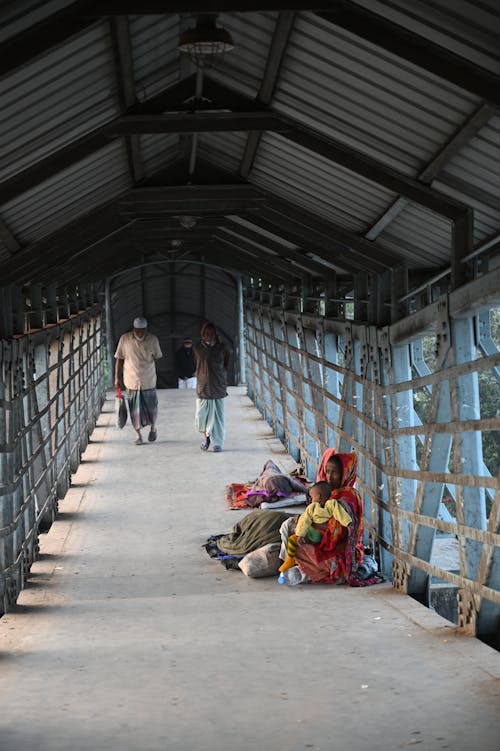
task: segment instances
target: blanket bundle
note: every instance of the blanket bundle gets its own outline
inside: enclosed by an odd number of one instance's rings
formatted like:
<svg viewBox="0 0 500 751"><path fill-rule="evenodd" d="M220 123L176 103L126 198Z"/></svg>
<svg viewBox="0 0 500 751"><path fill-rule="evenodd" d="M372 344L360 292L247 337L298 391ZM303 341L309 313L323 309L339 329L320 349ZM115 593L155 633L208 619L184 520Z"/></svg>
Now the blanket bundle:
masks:
<svg viewBox="0 0 500 751"><path fill-rule="evenodd" d="M227 568L239 568L238 564L246 555L263 547L274 543L279 546L281 541L280 528L283 522L289 518L288 514L276 511L256 509L248 514L236 524L228 534L211 535L203 546L210 557L216 558Z"/></svg>

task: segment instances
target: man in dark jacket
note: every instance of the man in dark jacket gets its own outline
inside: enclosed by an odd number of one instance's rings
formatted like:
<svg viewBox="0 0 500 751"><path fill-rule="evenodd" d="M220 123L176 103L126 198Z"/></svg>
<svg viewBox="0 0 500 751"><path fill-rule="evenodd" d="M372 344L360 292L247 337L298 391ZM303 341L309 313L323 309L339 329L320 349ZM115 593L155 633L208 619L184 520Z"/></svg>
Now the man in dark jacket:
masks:
<svg viewBox="0 0 500 751"><path fill-rule="evenodd" d="M206 452L212 442L214 452L222 451L225 435L225 422L224 399L227 395L227 373L230 354L228 346L219 339L216 328L212 322L206 322L201 328L201 341L194 349L196 367L197 389L195 424L196 429L205 436L200 448Z"/></svg>
<svg viewBox="0 0 500 751"><path fill-rule="evenodd" d="M178 379L178 389L192 389L196 388L195 364L192 339L188 337L183 339L183 344L175 353L175 359L176 371Z"/></svg>

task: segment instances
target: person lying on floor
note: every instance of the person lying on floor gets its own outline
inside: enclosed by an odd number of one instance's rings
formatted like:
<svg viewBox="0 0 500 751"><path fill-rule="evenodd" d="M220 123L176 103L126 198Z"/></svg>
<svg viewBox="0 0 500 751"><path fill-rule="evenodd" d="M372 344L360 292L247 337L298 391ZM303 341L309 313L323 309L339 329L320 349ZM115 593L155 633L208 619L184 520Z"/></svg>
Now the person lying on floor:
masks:
<svg viewBox="0 0 500 751"><path fill-rule="evenodd" d="M259 475L253 484L251 489L247 492L246 499L248 506L259 506L262 502L273 503L283 499L288 498L296 494L306 494L307 490L306 483L290 475L286 475L272 460L268 460L265 464Z"/></svg>
<svg viewBox="0 0 500 751"><path fill-rule="evenodd" d="M226 568L238 568L239 561L247 554L272 543L280 543L280 527L288 517L287 513L278 511L254 509L233 526L231 532L224 534L218 534L210 536L203 546L210 557L219 559Z"/></svg>

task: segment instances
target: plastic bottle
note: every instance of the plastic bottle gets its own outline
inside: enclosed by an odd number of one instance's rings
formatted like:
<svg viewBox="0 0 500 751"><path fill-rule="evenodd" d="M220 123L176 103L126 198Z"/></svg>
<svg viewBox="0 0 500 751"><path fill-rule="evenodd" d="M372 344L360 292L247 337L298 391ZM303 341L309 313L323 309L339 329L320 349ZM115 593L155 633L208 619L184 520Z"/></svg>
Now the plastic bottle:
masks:
<svg viewBox="0 0 500 751"><path fill-rule="evenodd" d="M294 586L300 584L305 581L307 577L301 571L298 566L294 566L282 572L281 572L278 578L278 583L290 586Z"/></svg>

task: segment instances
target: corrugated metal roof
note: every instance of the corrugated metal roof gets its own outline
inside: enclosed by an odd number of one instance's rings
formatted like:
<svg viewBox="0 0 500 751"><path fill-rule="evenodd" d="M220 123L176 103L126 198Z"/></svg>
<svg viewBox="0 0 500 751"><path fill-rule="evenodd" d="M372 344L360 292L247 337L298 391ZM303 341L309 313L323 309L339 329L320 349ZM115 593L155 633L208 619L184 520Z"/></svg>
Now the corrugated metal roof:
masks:
<svg viewBox="0 0 500 751"><path fill-rule="evenodd" d="M4 2L0 3L0 42L10 38L24 31L33 25L48 18L54 13L63 9L71 5L75 0L15 0L12 2Z"/></svg>
<svg viewBox="0 0 500 751"><path fill-rule="evenodd" d="M268 230L277 242L287 237L286 222L293 223L295 211L303 210L322 224L323 236L339 237L341 268L348 274L349 248L359 247L358 264L370 271L405 261L412 270L444 269L452 263L452 223L448 217L466 207L473 208L475 245L500 233L500 117L498 113L500 14L494 1L422 0L340 2L335 12L287 11L233 12L231 2L216 19L233 37L235 49L217 58L208 73L213 82L213 110L233 116L234 130L213 122L193 126L192 110L211 111L210 98L194 101L194 77L184 86L181 78L196 70L178 48L180 30L193 26L197 17L187 4L183 14L150 15L137 4L137 14L117 19L112 15L100 15L94 3L89 17L74 10L67 37L53 14L66 8L64 0L45 3L24 1L0 9L7 37L22 30L36 35L34 24L42 19L49 34L37 39L36 57L22 40L13 65L3 60L0 177L1 209L0 258L5 259L64 228L95 209L109 204L134 186L161 186L163 173L168 184L157 202L158 218L152 217L147 230L154 239L154 221L166 241L178 235L162 219L179 213L179 200L190 194L187 212L213 218L205 225L206 245L213 248L211 227L233 216L250 238ZM246 113L251 109L269 110L276 118L257 136ZM307 149L282 132L281 116L299 124L309 137ZM270 256L245 254L227 253L256 276ZM283 200L258 223L258 211L265 208L259 189ZM133 193L125 209L114 205L114 221L130 222L135 210ZM218 216L210 186L233 181L234 190L219 193L222 209ZM204 244L198 232L197 241L185 245L190 261L202 257ZM291 233L298 254L308 252L307 234ZM132 262L133 244L127 236L119 263ZM372 266L367 237L376 241L381 264ZM385 25L379 39L370 33L370 17ZM135 102L134 116L143 118L136 129L125 108ZM152 112L171 112L163 124L149 119ZM405 40L418 41L411 55L404 52ZM133 243L140 245L141 224L134 226ZM97 128L101 138L87 144L86 136ZM143 244L153 258L156 243L151 239ZM349 157L335 161L336 147ZM427 193L418 192L421 181L430 186ZM7 262L11 281L15 275L14 265ZM332 144L329 153L320 143ZM248 184L240 190L244 175Z"/></svg>
<svg viewBox="0 0 500 751"><path fill-rule="evenodd" d="M500 117L495 115L485 127L462 148L458 154L449 161L439 175L438 179L433 183L436 188L468 204L474 209L475 219L474 241L478 244L500 227Z"/></svg>
<svg viewBox="0 0 500 751"><path fill-rule="evenodd" d="M3 207L2 214L10 229L24 246L37 241L68 223L119 196L131 186L125 150L123 143L116 142L59 173L56 177L39 184L31 190L17 197Z"/></svg>
<svg viewBox="0 0 500 751"><path fill-rule="evenodd" d="M179 137L176 135L150 134L140 135L141 153L146 176L151 176L156 172L163 169L174 160L178 153L179 145Z"/></svg>
<svg viewBox="0 0 500 751"><path fill-rule="evenodd" d="M2 148L0 154L0 172L2 180L54 153L66 145L116 116L120 112L112 49L109 45L109 33L107 24L99 24L38 60L20 69L3 81L1 105L2 117Z"/></svg>
<svg viewBox="0 0 500 751"><path fill-rule="evenodd" d="M294 203L355 232L364 232L385 208L388 204L396 198L394 194L338 165L333 164L327 159L289 141L278 135L268 134L262 138L256 162L252 171L252 182Z"/></svg>
<svg viewBox="0 0 500 751"><path fill-rule="evenodd" d="M178 80L179 53L177 46L179 35L179 19L177 15L164 15L130 16L130 33L137 98L141 101L158 93Z"/></svg>
<svg viewBox="0 0 500 751"><path fill-rule="evenodd" d="M277 15L274 11L269 13L220 13L216 24L225 28L232 35L234 42L234 50L224 54L221 59L216 58L211 74L216 80L220 80L236 88L241 93L254 98L259 90L266 64L268 52L275 26Z"/></svg>
<svg viewBox="0 0 500 751"><path fill-rule="evenodd" d="M399 214L378 237L378 241L383 247L393 251L398 255L402 255L410 268L429 268L446 266L449 262L451 249L451 223L438 215L414 204L407 204Z"/></svg>
<svg viewBox="0 0 500 751"><path fill-rule="evenodd" d="M199 156L212 161L219 167L233 173L237 173L241 162L246 143L247 132L238 132L236 133L219 133L205 134L199 138Z"/></svg>
<svg viewBox="0 0 500 751"><path fill-rule="evenodd" d="M376 0L356 0L357 4L394 22L449 50L482 67L497 73L499 69L500 57L499 39L500 35L500 14L497 0L431 0L397 0L397 2L388 2Z"/></svg>
<svg viewBox="0 0 500 751"><path fill-rule="evenodd" d="M335 134L335 138L363 153L380 160L389 166L413 176L420 171L477 105L478 99L446 83L349 32L338 29L314 14L300 13L296 21L273 102L274 108L325 134Z"/></svg>

